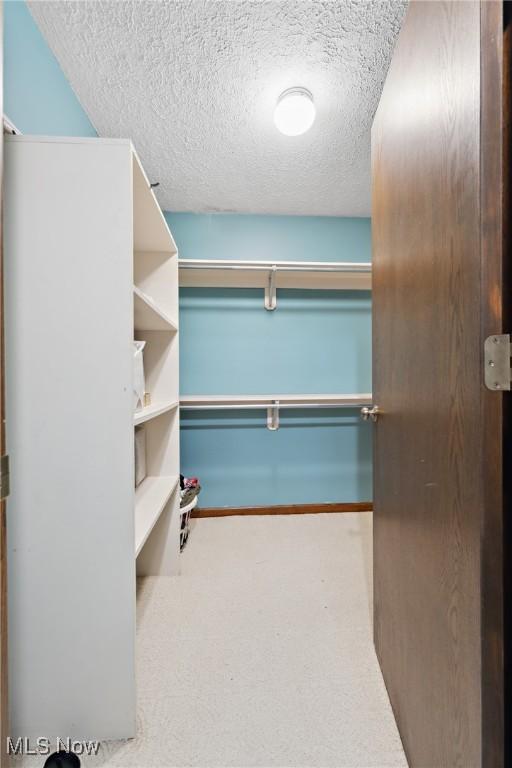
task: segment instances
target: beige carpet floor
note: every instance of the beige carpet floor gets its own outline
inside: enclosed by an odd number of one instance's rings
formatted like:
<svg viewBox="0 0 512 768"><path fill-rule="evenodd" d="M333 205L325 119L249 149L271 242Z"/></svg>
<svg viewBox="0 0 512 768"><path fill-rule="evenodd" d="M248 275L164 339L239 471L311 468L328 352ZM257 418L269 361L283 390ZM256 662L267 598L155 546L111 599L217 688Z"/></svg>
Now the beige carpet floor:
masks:
<svg viewBox="0 0 512 768"><path fill-rule="evenodd" d="M170 579L147 578L138 585L138 736L134 741L105 743L98 759L82 758L82 765L148 768L190 766L220 768L272 767L401 768L407 765L373 647L371 620L371 517L370 513L209 519L196 521L182 559L182 576ZM28 766L43 765L42 760L24 762Z"/></svg>

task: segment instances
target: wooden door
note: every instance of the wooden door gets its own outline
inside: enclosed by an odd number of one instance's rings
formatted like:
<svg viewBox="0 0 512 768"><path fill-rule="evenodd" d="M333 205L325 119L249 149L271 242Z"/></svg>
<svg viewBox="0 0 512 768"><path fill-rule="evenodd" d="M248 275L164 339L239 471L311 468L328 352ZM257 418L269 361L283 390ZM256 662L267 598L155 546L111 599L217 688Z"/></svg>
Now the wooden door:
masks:
<svg viewBox="0 0 512 768"><path fill-rule="evenodd" d="M381 413L375 425L374 526L374 628L377 653L410 766L429 768L499 768L504 764L502 566L502 401L511 394L491 391L484 386L483 339L506 331L503 301L502 257L504 188L502 174L503 126L503 7L501 2L454 2L412 2L407 12L372 129L372 178L374 401Z"/></svg>

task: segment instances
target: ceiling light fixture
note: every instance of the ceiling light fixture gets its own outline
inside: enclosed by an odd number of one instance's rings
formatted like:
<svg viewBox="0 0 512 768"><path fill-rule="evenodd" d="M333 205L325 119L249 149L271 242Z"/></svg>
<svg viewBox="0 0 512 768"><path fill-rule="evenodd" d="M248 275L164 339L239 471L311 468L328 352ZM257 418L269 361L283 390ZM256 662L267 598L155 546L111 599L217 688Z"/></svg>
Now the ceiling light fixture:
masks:
<svg viewBox="0 0 512 768"><path fill-rule="evenodd" d="M316 111L312 95L307 89L300 87L296 87L285 90L280 96L277 102L274 112L274 122L279 131L285 135L290 136L297 136L306 132L312 125L315 119Z"/></svg>

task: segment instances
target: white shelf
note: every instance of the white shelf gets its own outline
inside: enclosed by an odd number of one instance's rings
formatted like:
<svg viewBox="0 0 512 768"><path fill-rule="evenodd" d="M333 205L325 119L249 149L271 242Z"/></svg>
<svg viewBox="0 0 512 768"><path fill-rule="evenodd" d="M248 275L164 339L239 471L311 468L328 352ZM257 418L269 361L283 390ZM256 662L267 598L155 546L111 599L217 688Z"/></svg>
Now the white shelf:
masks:
<svg viewBox="0 0 512 768"><path fill-rule="evenodd" d="M154 252L172 254L177 253L177 248L158 203L135 150L133 150L133 200L134 232L134 251L139 252Z"/></svg>
<svg viewBox="0 0 512 768"><path fill-rule="evenodd" d="M134 327L136 331L152 330L177 331L179 326L158 307L151 297L148 296L136 286L134 286Z"/></svg>
<svg viewBox="0 0 512 768"><path fill-rule="evenodd" d="M150 476L145 478L135 491L135 556L138 556L147 539L169 499L177 486L179 481L179 476L164 476L154 477Z"/></svg>
<svg viewBox="0 0 512 768"><path fill-rule="evenodd" d="M134 415L134 426L136 426L161 415L175 408L179 405L179 401L171 401L164 403L155 403L135 412Z"/></svg>
<svg viewBox="0 0 512 768"><path fill-rule="evenodd" d="M180 397L180 406L184 408L197 406L201 407L216 406L253 406L258 405L271 407L276 401L281 405L289 404L294 405L332 405L360 407L372 404L372 393L358 393L356 394L295 394L247 395L184 395Z"/></svg>
<svg viewBox="0 0 512 768"><path fill-rule="evenodd" d="M371 290L371 263L343 262L276 261L234 260L179 259L179 283L181 287L212 287L267 288L270 274L274 270L274 288L282 288L336 290Z"/></svg>

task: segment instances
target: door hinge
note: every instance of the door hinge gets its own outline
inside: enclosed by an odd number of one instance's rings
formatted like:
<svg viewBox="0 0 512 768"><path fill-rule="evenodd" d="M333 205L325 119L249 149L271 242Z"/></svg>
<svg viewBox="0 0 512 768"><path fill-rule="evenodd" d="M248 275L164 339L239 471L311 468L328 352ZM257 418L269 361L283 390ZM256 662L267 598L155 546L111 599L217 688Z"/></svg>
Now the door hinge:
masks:
<svg viewBox="0 0 512 768"><path fill-rule="evenodd" d="M0 500L4 500L9 496L10 492L10 466L9 455L5 454L0 457Z"/></svg>
<svg viewBox="0 0 512 768"><path fill-rule="evenodd" d="M485 385L491 390L496 391L511 390L511 346L509 334L488 336L484 343L484 373Z"/></svg>

